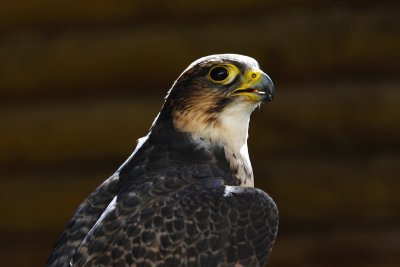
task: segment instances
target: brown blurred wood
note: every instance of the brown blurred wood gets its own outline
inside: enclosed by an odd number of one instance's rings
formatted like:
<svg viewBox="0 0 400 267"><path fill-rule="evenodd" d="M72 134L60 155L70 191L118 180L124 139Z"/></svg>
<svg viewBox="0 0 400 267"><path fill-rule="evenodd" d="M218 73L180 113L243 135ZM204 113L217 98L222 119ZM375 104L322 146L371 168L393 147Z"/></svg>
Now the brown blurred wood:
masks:
<svg viewBox="0 0 400 267"><path fill-rule="evenodd" d="M130 20L137 21L137 20L150 22L175 21L181 21L192 20L193 17L207 20L216 16L221 17L242 16L247 14L253 16L258 14L261 10L269 14L290 9L304 10L330 8L373 7L377 6L376 1L370 0L352 0L338 3L334 0L328 1L303 0L267 1L260 0L244 1L234 1L222 0L218 1L206 0L197 3L174 0L168 1L168 4L162 2L134 1L117 0L112 2L101 0L96 1L96 4L91 2L81 1L73 2L64 0L55 2L50 0L42 0L38 2L28 2L4 1L1 4L0 15L0 29L3 31L14 31L22 28L31 27L50 27L55 26L63 28L79 25L95 24L102 25L105 21L117 23L125 23ZM391 5L398 2L394 0L381 0L378 5Z"/></svg>
<svg viewBox="0 0 400 267"><path fill-rule="evenodd" d="M273 78L277 89L276 98L253 114L250 131L249 148L255 174L256 185L269 193L279 205L281 223L279 235L268 267L334 267L397 266L399 261L400 219L400 90L398 55L400 40L398 36L400 5L396 0L374 1L370 0L332 1L299 0L275 1L206 1L195 2L172 0L167 4L151 1L118 1L74 2L45 0L38 2L3 1L0 5L0 149L0 261L2 266L42 266L56 238L73 212L87 195L112 173L129 156L136 144L136 139L146 134L163 101L166 92L179 73L194 59L211 53L232 52L253 55Z"/></svg>
<svg viewBox="0 0 400 267"><path fill-rule="evenodd" d="M341 221L356 222L367 220L371 223L400 221L398 185L400 158L398 153L400 130L398 119L400 112L400 94L397 83L379 84L379 92L374 84L346 84L322 84L304 88L279 88L275 101L264 105L260 112L255 112L251 126L250 139L250 152L256 176L256 185L266 190L275 198L281 210L281 223L290 227L309 224L337 224ZM2 132L0 158L4 170L0 192L3 214L7 220L0 221L0 228L15 231L22 229L29 231L61 228L85 196L111 174L133 150L137 139L145 134L162 104L162 96L151 98L115 97L108 99L100 98L77 100L48 101L1 106L1 120L8 130ZM9 196L16 196L12 206L7 205ZM21 173L13 169L20 166L26 168Z"/></svg>
<svg viewBox="0 0 400 267"><path fill-rule="evenodd" d="M241 17L240 23L231 17L227 20L214 15L210 17L207 23L196 20L192 23L177 24L173 21L157 24L152 23L128 26L110 26L99 31L98 28L64 28L53 33L41 28L30 31L14 32L5 35L0 47L0 96L19 96L28 93L33 99L38 91L53 94L62 92L77 94L88 91L94 94L100 89L123 91L150 89L165 90L185 67L194 59L211 53L226 52L234 52L248 54L256 57L268 72L279 81L292 82L301 80L344 79L355 76L360 79L395 78L398 71L397 52L400 48L400 38L397 38L397 30L400 26L400 5L389 4L352 9L349 5L342 8L322 7L317 13L311 10L299 12L290 9L284 12L268 13L268 9L261 9L252 16ZM99 5L100 13L106 11ZM93 16L101 16L93 12Z"/></svg>
<svg viewBox="0 0 400 267"><path fill-rule="evenodd" d="M360 155L368 153L399 151L400 145L400 126L398 114L400 114L400 98L399 83L377 84L347 84L321 84L305 87L278 87L275 101L264 105L259 112L255 112L250 130L250 144L257 144L254 152L256 157L263 151L269 151L265 156L278 154L309 153L314 154L324 152L336 154L345 154ZM0 119L6 130L2 132L0 140L0 166L17 162L53 164L62 161L91 161L99 159L120 157L131 152L136 145L136 140L146 134L162 105L165 92L154 94L154 98L148 97L140 98L133 95L118 97L75 100L42 101L38 102L7 105L0 106Z"/></svg>
<svg viewBox="0 0 400 267"><path fill-rule="evenodd" d="M295 234L280 234L269 260L268 267L362 267L370 266L379 267L398 267L398 263L400 259L400 229L397 227L386 226L385 229L381 229L372 227L368 228L338 228L327 231L318 232L298 229ZM0 260L3 266L23 266L36 267L43 266L50 251L52 245L57 235L53 234L38 232L34 234L28 234L23 232L10 238L10 236L4 236L0 240Z"/></svg>
<svg viewBox="0 0 400 267"><path fill-rule="evenodd" d="M258 147L264 147L276 153L288 151L292 153L298 152L302 154L317 152L324 152L338 155L353 154L366 155L370 152L375 153L386 149L394 153L400 152L400 137L400 97L399 84L382 82L356 83L349 82L345 83L334 83L328 84L312 84L278 88L274 101L260 109L262 114L253 114L254 121L251 130Z"/></svg>
<svg viewBox="0 0 400 267"><path fill-rule="evenodd" d="M309 158L302 156L289 159L281 158L264 162L262 158L256 158L254 166L256 185L270 194L278 204L280 209L280 220L284 228L292 229L298 227L324 227L337 225L358 224L367 222L371 225L382 223L393 223L400 220L400 195L398 191L400 184L399 176L400 157L393 157L386 155L381 155L367 161L347 159ZM83 171L79 165L71 164L62 168L42 170L15 170L5 175L14 179L0 179L0 206L4 220L0 220L0 228L10 232L27 231L60 231L75 210L88 194L116 170L119 164L104 167L102 163L86 167Z"/></svg>
<svg viewBox="0 0 400 267"><path fill-rule="evenodd" d="M93 170L89 173L85 172L83 173L72 169L75 166L71 165L72 170L59 171L25 172L18 174L18 171L14 171L13 180L0 180L0 198L1 202L0 206L3 213L2 217L8 219L0 221L0 234L24 232L30 233L43 232L57 232L61 231L79 205L101 182L107 178L106 172ZM12 206L10 204L12 198Z"/></svg>
<svg viewBox="0 0 400 267"><path fill-rule="evenodd" d="M30 104L13 105L0 107L0 117L3 124L8 130L3 132L0 141L1 150L0 155L0 164L8 162L43 163L49 164L65 160L86 160L91 158L112 157L120 153L129 153L136 145L136 140L146 134L163 102L162 96L150 100L129 98L82 100L54 102L48 101ZM122 143L120 138L125 139Z"/></svg>
<svg viewBox="0 0 400 267"><path fill-rule="evenodd" d="M268 266L275 267L303 266L314 267L364 267L368 266L385 267L393 267L397 266L400 259L400 228L387 226L386 229L376 228L372 227L368 228L357 227L351 228L343 228L339 227L325 231L323 230L316 235L314 231L299 231L292 235L282 235L277 241L270 259Z"/></svg>
<svg viewBox="0 0 400 267"><path fill-rule="evenodd" d="M255 112L251 125L250 140L250 152L256 176L256 185L270 193L280 205L283 224L290 225L314 223L335 223L339 220L356 221L362 220L377 221L393 221L400 220L398 185L400 174L400 157L398 153L400 130L398 119L400 112L400 95L397 84L379 84L379 94L373 84L331 85L322 84L306 88L280 88L274 101L263 106L260 112ZM83 101L64 100L54 103L46 101L38 103L2 106L0 117L7 130L2 132L0 156L0 166L4 167L0 191L3 214L7 220L0 221L0 229L53 229L62 226L84 197L113 172L133 150L137 139L145 134L162 104L162 96L151 98L135 98L87 99ZM7 205L9 196L17 196L12 206Z"/></svg>

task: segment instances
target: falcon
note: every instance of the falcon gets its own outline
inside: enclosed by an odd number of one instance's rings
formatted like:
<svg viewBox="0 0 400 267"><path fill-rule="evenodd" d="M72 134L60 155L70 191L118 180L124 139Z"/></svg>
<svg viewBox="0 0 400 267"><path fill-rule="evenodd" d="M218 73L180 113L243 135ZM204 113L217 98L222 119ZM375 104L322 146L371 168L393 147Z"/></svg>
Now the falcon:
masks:
<svg viewBox="0 0 400 267"><path fill-rule="evenodd" d="M89 195L76 211L56 243L54 249L47 262L47 266L265 266L277 234L278 224L278 212L275 203L268 194L254 187L253 173L248 153L247 143L249 122L252 111L263 102L273 100L274 88L272 81L260 68L256 60L247 56L232 54L220 54L203 57L190 64L177 79L169 91L160 112L153 123L147 136L140 139L134 152L118 170Z"/></svg>

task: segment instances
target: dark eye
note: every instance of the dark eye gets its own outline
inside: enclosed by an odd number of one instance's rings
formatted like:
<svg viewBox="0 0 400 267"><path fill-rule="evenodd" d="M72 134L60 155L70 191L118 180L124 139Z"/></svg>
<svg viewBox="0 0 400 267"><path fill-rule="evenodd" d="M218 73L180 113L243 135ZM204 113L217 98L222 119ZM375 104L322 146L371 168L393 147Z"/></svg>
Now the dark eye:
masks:
<svg viewBox="0 0 400 267"><path fill-rule="evenodd" d="M229 72L227 68L219 66L217 67L215 67L210 70L209 75L211 79L218 82L223 81L229 76Z"/></svg>

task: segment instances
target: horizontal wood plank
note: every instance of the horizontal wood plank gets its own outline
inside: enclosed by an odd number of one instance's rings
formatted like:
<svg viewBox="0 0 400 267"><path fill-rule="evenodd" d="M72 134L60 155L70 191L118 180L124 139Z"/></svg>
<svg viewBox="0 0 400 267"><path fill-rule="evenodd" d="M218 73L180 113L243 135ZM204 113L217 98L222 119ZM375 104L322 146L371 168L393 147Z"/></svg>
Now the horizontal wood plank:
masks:
<svg viewBox="0 0 400 267"><path fill-rule="evenodd" d="M225 18L233 16L239 18L250 16L256 16L262 13L270 15L276 13L287 12L294 9L303 11L331 9L336 10L356 8L370 8L382 6L392 6L398 3L394 0L385 0L377 2L370 0L354 0L338 3L332 0L323 2L312 0L305 0L265 1L260 0L244 1L235 1L221 0L217 2L210 0L205 0L201 2L188 2L176 0L168 1L168 4L160 2L118 0L111 2L104 0L99 0L95 3L83 1L73 2L63 0L59 1L42 0L38 2L27 2L3 1L0 11L0 31L13 31L30 27L36 28L38 27L54 29L55 26L62 29L66 27L95 25L102 26L108 23L115 24L133 22L161 23L167 21L187 22L196 23L201 20L207 20L217 17Z"/></svg>
<svg viewBox="0 0 400 267"><path fill-rule="evenodd" d="M253 114L250 130L249 149L257 186L267 192L275 199L280 211L280 230L268 267L334 267L398 266L400 251L400 192L400 88L398 56L399 50L400 6L397 0L374 1L370 0L331 1L299 0L203 1L195 2L174 0L163 3L159 1L55 1L38 1L3 1L0 6L0 211L0 261L2 266L43 266L54 242L73 212L88 194L117 169L135 147L136 139L146 134L163 101L166 92L180 72L194 59L209 54L227 52L247 54L256 58L274 81L277 91L275 99Z"/></svg>
<svg viewBox="0 0 400 267"><path fill-rule="evenodd" d="M340 266L345 267L363 267L367 266L386 267L397 267L400 257L400 228L386 225L382 228L372 227L353 227L329 229L329 230L310 231L297 228L295 234L286 233L284 229L279 232L278 239L273 249L268 265L268 267L334 267ZM49 254L57 234L51 234L39 232L32 234L21 232L13 235L11 239L10 236L3 236L0 240L0 260L4 266L23 266L36 267L43 266Z"/></svg>
<svg viewBox="0 0 400 267"><path fill-rule="evenodd" d="M280 221L283 228L292 229L298 227L331 227L335 225L352 225L361 223L365 225L392 224L400 221L400 195L397 190L400 186L399 174L400 156L382 155L371 159L331 158L309 158L302 156L294 157L289 159L283 158L265 160L258 158L254 165L256 185L270 194L278 204L280 211ZM45 168L40 170L30 169L16 169L9 173L2 172L6 175L0 182L0 204L3 218L0 222L0 229L13 232L24 231L60 231L75 210L88 194L99 185L117 169L118 165L111 166L99 164L83 167L71 164L62 168Z"/></svg>
<svg viewBox="0 0 400 267"><path fill-rule="evenodd" d="M176 24L172 22L124 27L120 26L89 29L69 29L47 32L40 28L31 32L15 32L5 35L0 47L0 96L23 96L28 94L30 98L38 97L36 93L57 94L64 93L79 95L85 92L96 94L99 90L118 91L166 90L183 69L194 59L208 54L230 52L241 53L256 57L268 73L279 83L292 83L300 81L331 80L344 80L358 77L359 80L398 79L399 65L397 61L397 52L400 48L400 40L396 35L400 22L399 16L400 6L383 5L364 8L339 10L328 8L323 9L317 14L312 11L297 12L289 10L283 13L266 15L262 12L242 18L239 22L231 16L225 19L215 16L206 21Z"/></svg>
<svg viewBox="0 0 400 267"><path fill-rule="evenodd" d="M250 130L250 149L255 158L271 155L320 154L366 156L381 153L398 153L400 145L400 125L398 117L400 113L400 93L397 83L390 84L319 84L312 87L277 87L276 100L266 104L253 115ZM0 166L12 165L21 162L28 164L55 164L62 161L91 161L127 157L136 145L136 140L145 135L162 105L165 92L151 97L128 96L105 98L104 97L78 100L73 99L4 105L0 109L0 118L6 131L2 131L0 141Z"/></svg>

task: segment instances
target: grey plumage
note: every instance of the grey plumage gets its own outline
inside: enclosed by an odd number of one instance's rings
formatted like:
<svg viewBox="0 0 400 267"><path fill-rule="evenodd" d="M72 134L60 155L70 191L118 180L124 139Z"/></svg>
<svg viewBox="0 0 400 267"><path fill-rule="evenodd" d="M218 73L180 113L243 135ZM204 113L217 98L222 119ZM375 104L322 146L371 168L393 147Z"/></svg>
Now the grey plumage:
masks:
<svg viewBox="0 0 400 267"><path fill-rule="evenodd" d="M48 266L264 266L271 250L276 236L278 224L278 213L275 203L265 192L255 188L241 186L239 174L253 177L251 173L238 171L244 166L251 169L239 153L227 144L200 136L195 133L177 127L175 112L178 99L194 96L178 91L185 87L192 88L196 83L188 84L194 76L203 75L201 71L220 62L236 65L245 72L247 64L240 56L232 55L218 55L195 64L182 75L185 79L176 82L148 136L142 139L132 156L119 168L117 172L96 189L81 205L75 213L57 242L48 262ZM203 86L207 86L206 80L198 80ZM210 115L215 117L219 111L215 109ZM239 164L232 164L233 159L238 160ZM215 101L224 105L230 105L222 101ZM238 82L229 86L238 87Z"/></svg>

